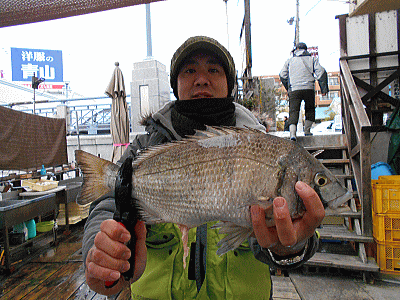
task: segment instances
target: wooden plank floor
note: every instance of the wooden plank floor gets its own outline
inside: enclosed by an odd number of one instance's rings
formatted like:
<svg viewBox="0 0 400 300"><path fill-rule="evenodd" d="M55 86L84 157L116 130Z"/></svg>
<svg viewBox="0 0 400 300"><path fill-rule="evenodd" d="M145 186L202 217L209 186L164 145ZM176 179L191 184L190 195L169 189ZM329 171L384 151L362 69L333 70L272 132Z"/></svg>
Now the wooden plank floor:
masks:
<svg viewBox="0 0 400 300"><path fill-rule="evenodd" d="M35 239L29 253L21 253L20 257L16 257L15 271L10 274L0 273L0 300L31 299L52 300L56 299L75 300L120 300L130 299L130 289L125 290L117 296L109 297L97 294L89 289L85 282L82 260L81 245L84 221L70 226L71 233L67 236L62 233L62 228L58 232L59 242L58 246L51 246L52 236L43 234L43 238ZM303 300L314 299L318 300L331 299L372 299L376 300L397 299L400 294L400 284L386 284L382 283L368 284L364 283L360 280L356 281L351 278L340 277L335 279L329 274L322 275L317 273L305 275L300 272L296 272L280 276L272 276L273 286L273 300Z"/></svg>
<svg viewBox="0 0 400 300"><path fill-rule="evenodd" d="M334 299L349 300L396 300L400 299L400 283L392 283L381 281L377 281L373 284L364 283L362 279L351 278L350 276L342 274L334 274L322 276L321 274L303 274L298 272L296 273L291 273L289 277L296 287L301 299L306 300L330 300Z"/></svg>
<svg viewBox="0 0 400 300"><path fill-rule="evenodd" d="M90 300L111 299L115 300L130 299L130 293L129 289L125 290L116 296L108 297L97 294L89 289L85 282L82 260L81 245L84 221L79 223L70 226L71 233L68 236L64 235L62 229L58 229L58 240L59 242L57 246L51 246L52 236L48 234L40 238L34 240L33 245L30 249L30 254L21 252L20 256L14 259L20 261L12 266L16 269L9 275L0 273L0 300L23 299L32 299L51 300L58 299ZM273 276L274 299L279 300L301 300L293 284L288 277L279 276Z"/></svg>
<svg viewBox="0 0 400 300"><path fill-rule="evenodd" d="M12 266L16 269L10 275L3 272L0 276L0 300L7 299L41 299L45 300L64 299L86 300L113 299L130 299L126 295L129 291L124 292L117 296L108 298L105 296L99 295L89 289L85 282L82 260L81 245L83 230L83 222L70 226L71 232L68 236L64 235L62 229L58 229L58 246L51 246L52 236L48 234L44 234L33 241L33 245L28 250L17 254L13 259L18 262Z"/></svg>

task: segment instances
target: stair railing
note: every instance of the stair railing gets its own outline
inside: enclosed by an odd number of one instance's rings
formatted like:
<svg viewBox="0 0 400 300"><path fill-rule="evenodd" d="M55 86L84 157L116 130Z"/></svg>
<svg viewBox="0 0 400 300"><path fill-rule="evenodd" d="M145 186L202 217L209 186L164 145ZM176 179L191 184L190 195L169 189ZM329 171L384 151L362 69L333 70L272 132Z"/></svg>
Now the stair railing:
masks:
<svg viewBox="0 0 400 300"><path fill-rule="evenodd" d="M362 217L361 224L362 234L366 236L372 236L372 200L371 177L371 149L370 130L368 130L371 125L349 67L346 59L341 59L340 64L341 96L342 108L343 129L346 137L349 156L353 172L358 195L361 206Z"/></svg>

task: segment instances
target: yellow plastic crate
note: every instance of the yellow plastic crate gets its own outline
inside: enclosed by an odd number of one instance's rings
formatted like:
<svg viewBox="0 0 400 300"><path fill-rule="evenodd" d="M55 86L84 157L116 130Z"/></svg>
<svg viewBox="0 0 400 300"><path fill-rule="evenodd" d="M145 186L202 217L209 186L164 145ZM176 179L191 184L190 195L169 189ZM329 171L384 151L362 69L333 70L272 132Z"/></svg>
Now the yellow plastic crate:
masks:
<svg viewBox="0 0 400 300"><path fill-rule="evenodd" d="M381 243L377 242L377 262L379 266L382 273L400 275L400 243Z"/></svg>
<svg viewBox="0 0 400 300"><path fill-rule="evenodd" d="M373 220L373 235L375 239L379 242L400 242L400 214L372 214Z"/></svg>
<svg viewBox="0 0 400 300"><path fill-rule="evenodd" d="M387 181L383 181L384 183L380 183L383 182L379 180L377 181L372 181L373 198L372 205L372 212L376 214L396 213L400 214L400 183L386 183ZM388 175L383 177L389 177Z"/></svg>
<svg viewBox="0 0 400 300"><path fill-rule="evenodd" d="M385 176L381 176L377 177L380 179L376 180L372 180L375 181L376 181L380 183L391 184L395 184L400 185L400 175L383 175Z"/></svg>

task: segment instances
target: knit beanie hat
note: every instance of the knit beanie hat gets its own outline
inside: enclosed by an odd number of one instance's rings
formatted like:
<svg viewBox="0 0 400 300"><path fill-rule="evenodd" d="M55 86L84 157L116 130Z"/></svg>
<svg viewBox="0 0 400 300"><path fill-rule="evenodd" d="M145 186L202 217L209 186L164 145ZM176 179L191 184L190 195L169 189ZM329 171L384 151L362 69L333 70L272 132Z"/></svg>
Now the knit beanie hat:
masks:
<svg viewBox="0 0 400 300"><path fill-rule="evenodd" d="M302 42L301 42L296 45L296 49L300 49L307 50L308 49L306 44Z"/></svg>
<svg viewBox="0 0 400 300"><path fill-rule="evenodd" d="M178 75L183 64L186 58L195 52L202 50L213 53L221 63L226 75L228 87L228 97L230 97L236 82L235 65L232 57L226 48L220 44L217 40L204 36L194 36L186 40L176 51L173 56L171 60L170 73L170 83L175 96L178 100L177 79Z"/></svg>

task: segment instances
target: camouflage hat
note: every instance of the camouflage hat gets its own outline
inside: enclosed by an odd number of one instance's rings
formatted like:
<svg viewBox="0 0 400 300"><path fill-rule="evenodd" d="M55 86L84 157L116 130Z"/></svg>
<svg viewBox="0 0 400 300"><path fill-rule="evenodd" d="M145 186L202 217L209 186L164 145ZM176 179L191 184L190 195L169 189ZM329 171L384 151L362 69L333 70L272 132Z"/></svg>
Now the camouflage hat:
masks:
<svg viewBox="0 0 400 300"><path fill-rule="evenodd" d="M174 94L178 100L177 82L177 78L180 70L186 58L196 51L200 50L204 50L209 51L216 55L223 67L227 78L228 90L228 96L231 96L231 94L236 82L235 65L232 57L226 48L220 44L217 40L204 36L194 36L186 40L176 51L173 56L171 60L170 73L170 83L174 93Z"/></svg>

